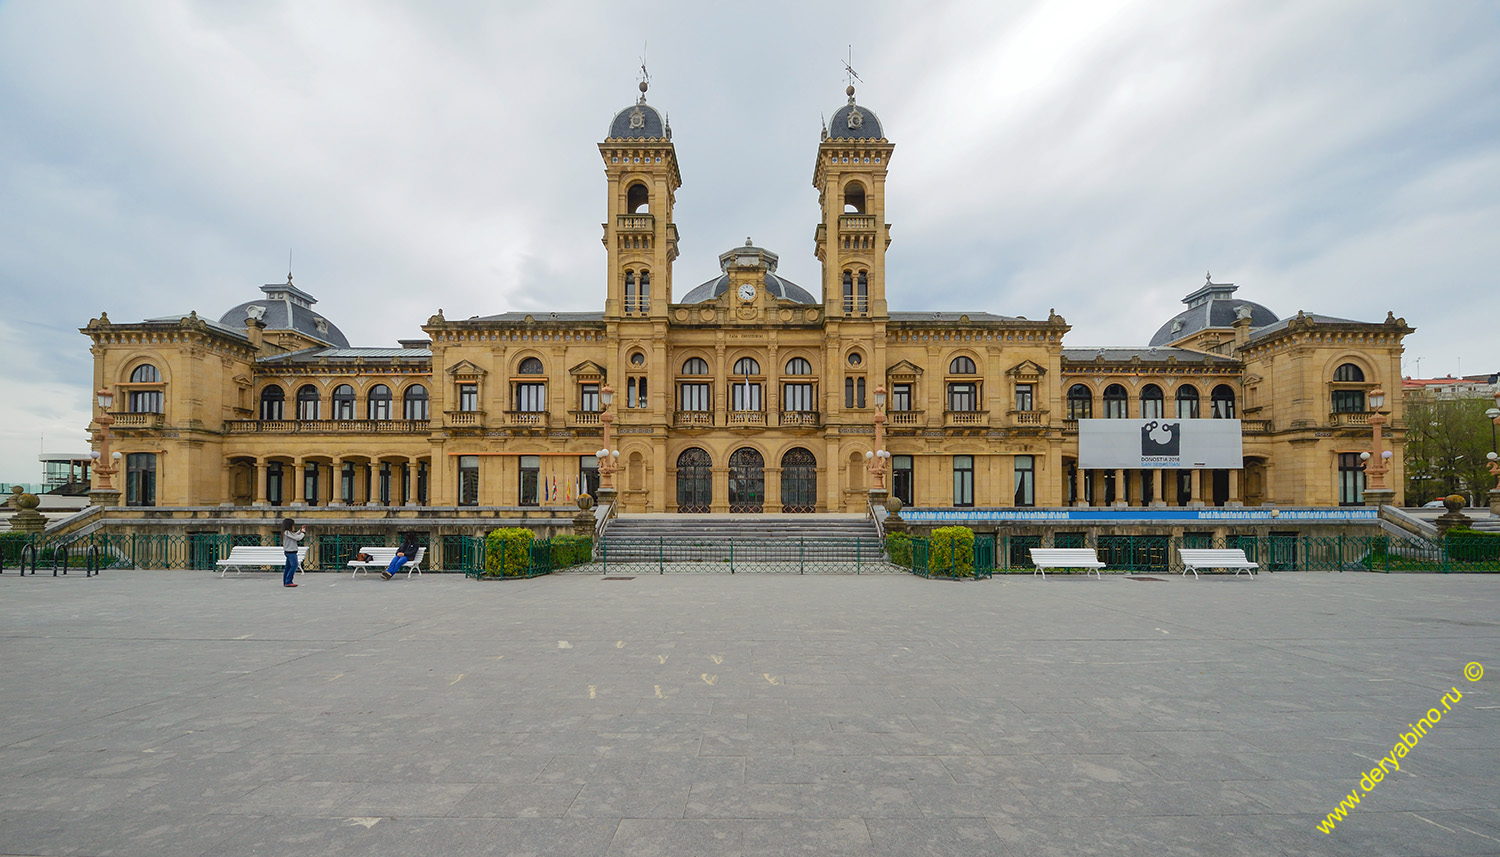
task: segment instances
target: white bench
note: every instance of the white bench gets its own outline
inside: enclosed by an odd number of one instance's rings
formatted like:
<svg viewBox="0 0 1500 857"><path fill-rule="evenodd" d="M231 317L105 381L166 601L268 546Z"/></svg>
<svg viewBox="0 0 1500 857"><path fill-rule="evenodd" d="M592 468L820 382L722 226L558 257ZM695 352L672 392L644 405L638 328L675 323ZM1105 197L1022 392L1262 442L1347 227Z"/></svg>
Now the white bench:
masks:
<svg viewBox="0 0 1500 857"><path fill-rule="evenodd" d="M239 574L242 566L266 566L285 567L285 553L280 546L233 546L227 558L218 560L216 564L221 570L221 578L232 566ZM305 572L304 568L308 547L298 547L297 552L299 572Z"/></svg>
<svg viewBox="0 0 1500 857"><path fill-rule="evenodd" d="M375 568L383 570L391 564L399 548L393 547L385 547L368 546L359 548L359 552L368 555L372 558L368 561L351 560L346 564L354 570L352 577L356 577L360 571L365 571ZM415 557L407 562L403 567L409 578L413 571L421 573L420 565L425 557L426 547L419 547Z"/></svg>
<svg viewBox="0 0 1500 857"><path fill-rule="evenodd" d="M1045 569L1050 568L1079 569L1092 570L1102 580L1099 569L1105 568L1105 564L1099 561L1095 550L1088 548L1030 548L1029 552L1035 567L1034 575L1039 572L1045 580Z"/></svg>
<svg viewBox="0 0 1500 857"><path fill-rule="evenodd" d="M1242 549L1196 549L1180 548L1179 553L1184 566L1183 576L1189 571L1194 572L1195 580L1198 576L1198 569L1225 568L1234 568L1236 577L1242 570L1248 572L1253 579L1254 570L1258 568L1258 564L1247 559Z"/></svg>

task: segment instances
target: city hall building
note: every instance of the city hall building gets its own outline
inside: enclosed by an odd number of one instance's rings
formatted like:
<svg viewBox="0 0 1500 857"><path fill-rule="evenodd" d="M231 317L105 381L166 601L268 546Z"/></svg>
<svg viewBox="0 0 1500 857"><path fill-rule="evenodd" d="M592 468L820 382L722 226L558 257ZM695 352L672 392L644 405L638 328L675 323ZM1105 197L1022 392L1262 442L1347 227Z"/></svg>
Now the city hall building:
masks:
<svg viewBox="0 0 1500 857"><path fill-rule="evenodd" d="M855 102L852 86L811 150L817 207L807 209L822 279L796 284L779 274L777 254L750 241L723 250L717 271L690 271L689 289L675 286L679 233L672 213L681 178L670 127L645 97L616 114L598 148L604 166L602 311L517 313L448 320L439 310L422 327L428 339L355 347L291 276L230 309L120 323L102 314L81 331L92 340L95 386L112 392L110 449L122 453L116 483L123 505L170 507L240 506L565 507L596 486L608 387L620 512L864 512L871 483L868 462L881 415L891 492L916 509L1149 505L1352 505L1363 501L1361 453L1371 449L1371 390L1399 390L1404 319L1363 322L1300 312L1285 318L1210 278L1140 347L1090 347L1066 342L1070 327L1058 313L1034 320L973 311L915 312L888 306L886 256L892 241L885 189L895 147L874 111ZM1092 469L1079 460L1080 422L1099 419L1238 420L1240 445L1232 467ZM1387 439L1395 454L1388 484L1401 492L1401 396L1389 395Z"/></svg>

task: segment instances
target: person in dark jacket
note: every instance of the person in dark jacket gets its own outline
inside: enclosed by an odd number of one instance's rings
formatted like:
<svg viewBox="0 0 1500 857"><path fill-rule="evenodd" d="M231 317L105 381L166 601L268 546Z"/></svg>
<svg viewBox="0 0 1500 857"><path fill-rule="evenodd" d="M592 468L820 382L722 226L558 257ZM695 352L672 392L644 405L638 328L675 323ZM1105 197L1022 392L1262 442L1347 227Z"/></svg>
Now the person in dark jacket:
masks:
<svg viewBox="0 0 1500 857"><path fill-rule="evenodd" d="M414 534L409 533L403 536L403 540L388 568L382 572L383 579L389 580L408 562L416 558L419 548Z"/></svg>

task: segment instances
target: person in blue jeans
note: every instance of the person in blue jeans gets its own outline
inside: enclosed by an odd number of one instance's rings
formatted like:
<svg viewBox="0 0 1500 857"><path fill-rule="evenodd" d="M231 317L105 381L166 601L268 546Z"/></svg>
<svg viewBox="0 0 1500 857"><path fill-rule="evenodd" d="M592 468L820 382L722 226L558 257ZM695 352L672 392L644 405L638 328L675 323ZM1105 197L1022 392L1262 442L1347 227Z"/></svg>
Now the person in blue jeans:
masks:
<svg viewBox="0 0 1500 857"><path fill-rule="evenodd" d="M415 535L409 533L403 536L403 540L388 568L382 572L383 579L389 580L409 561L415 558L419 548L416 543Z"/></svg>
<svg viewBox="0 0 1500 857"><path fill-rule="evenodd" d="M294 576L298 568L298 551L301 540L306 536L306 526L296 529L295 522L290 517L283 520L283 550L286 558L283 582L283 586L288 588L299 586L294 581Z"/></svg>

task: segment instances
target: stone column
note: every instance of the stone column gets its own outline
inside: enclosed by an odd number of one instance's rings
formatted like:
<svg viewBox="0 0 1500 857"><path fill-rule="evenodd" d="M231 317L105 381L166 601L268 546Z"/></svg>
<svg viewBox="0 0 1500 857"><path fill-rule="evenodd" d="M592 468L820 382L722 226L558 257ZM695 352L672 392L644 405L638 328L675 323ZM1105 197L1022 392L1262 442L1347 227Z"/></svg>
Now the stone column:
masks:
<svg viewBox="0 0 1500 857"><path fill-rule="evenodd" d="M1225 506L1238 508L1243 506L1241 494L1241 470L1237 469L1231 469L1228 471L1229 477L1229 496Z"/></svg>
<svg viewBox="0 0 1500 857"><path fill-rule="evenodd" d="M1076 495L1075 507L1086 507L1089 505L1086 491L1087 471L1079 466L1076 470Z"/></svg>
<svg viewBox="0 0 1500 857"><path fill-rule="evenodd" d="M1203 498L1202 483L1202 470L1196 468L1192 470L1192 477L1191 490L1192 494L1189 506L1194 508L1203 507L1206 505Z"/></svg>
<svg viewBox="0 0 1500 857"><path fill-rule="evenodd" d="M1149 506L1153 508L1164 508L1167 504L1166 498L1167 494L1166 471L1161 469L1152 469L1152 476L1153 488Z"/></svg>
<svg viewBox="0 0 1500 857"><path fill-rule="evenodd" d="M289 507L298 507L305 505L297 499L301 493L301 482L304 463L302 458L293 458L289 476L286 472L288 468L283 467L283 504Z"/></svg>
<svg viewBox="0 0 1500 857"><path fill-rule="evenodd" d="M251 467L251 474L253 498L252 502L255 507L265 507L269 505L267 485L270 471L269 462L265 459L258 457L253 460Z"/></svg>
<svg viewBox="0 0 1500 857"><path fill-rule="evenodd" d="M1117 507L1126 507L1130 504L1127 498L1128 493L1126 483L1126 471L1121 469L1116 469L1114 472L1115 490L1116 494L1114 504Z"/></svg>
<svg viewBox="0 0 1500 857"><path fill-rule="evenodd" d="M330 487L327 505L331 507L340 507L345 505L346 499L342 494L343 480L343 463L341 458L336 457L331 459L330 466Z"/></svg>

